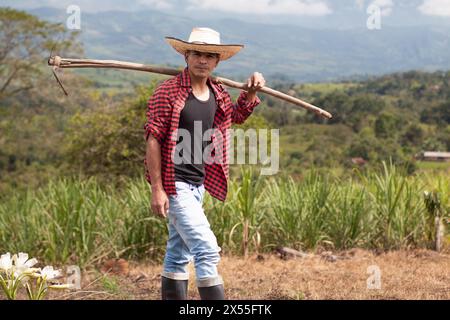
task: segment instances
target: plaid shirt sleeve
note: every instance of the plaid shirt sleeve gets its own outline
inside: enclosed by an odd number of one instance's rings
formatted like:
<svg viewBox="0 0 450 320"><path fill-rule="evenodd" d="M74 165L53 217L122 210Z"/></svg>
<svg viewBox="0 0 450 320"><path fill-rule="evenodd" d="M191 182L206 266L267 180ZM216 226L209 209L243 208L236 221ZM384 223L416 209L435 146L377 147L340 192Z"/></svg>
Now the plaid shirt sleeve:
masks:
<svg viewBox="0 0 450 320"><path fill-rule="evenodd" d="M260 103L260 99L256 96L255 100L252 102L248 102L247 99L247 93L246 91L242 91L238 99L236 104L233 106L232 117L232 123L240 124L244 123L247 118L252 114L254 108Z"/></svg>
<svg viewBox="0 0 450 320"><path fill-rule="evenodd" d="M148 102L147 115L147 121L144 127L145 131L145 138L147 141L150 134L157 140L160 145L162 145L168 133L171 117L171 109L170 102L167 89L163 87L159 87L154 93L151 97Z"/></svg>

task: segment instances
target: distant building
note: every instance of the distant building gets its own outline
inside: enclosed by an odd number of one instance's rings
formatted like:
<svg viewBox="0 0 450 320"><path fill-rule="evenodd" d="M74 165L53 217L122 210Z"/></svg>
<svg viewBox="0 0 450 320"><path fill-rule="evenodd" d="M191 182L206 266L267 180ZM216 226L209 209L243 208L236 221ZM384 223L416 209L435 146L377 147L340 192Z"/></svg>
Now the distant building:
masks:
<svg viewBox="0 0 450 320"><path fill-rule="evenodd" d="M426 152L422 152L416 155L416 159L418 160L427 161L441 161L450 162L450 152L444 152L428 151L424 151Z"/></svg>

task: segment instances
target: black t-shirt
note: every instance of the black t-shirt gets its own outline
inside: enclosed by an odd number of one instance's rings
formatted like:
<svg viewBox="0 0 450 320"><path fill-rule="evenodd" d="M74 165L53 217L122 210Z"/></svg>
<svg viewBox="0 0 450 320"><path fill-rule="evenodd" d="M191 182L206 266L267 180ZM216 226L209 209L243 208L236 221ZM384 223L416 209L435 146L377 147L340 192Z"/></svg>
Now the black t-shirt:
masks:
<svg viewBox="0 0 450 320"><path fill-rule="evenodd" d="M203 152L211 141L203 141L203 135L207 130L212 128L215 114L217 108L216 99L210 87L209 90L209 99L206 101L199 100L190 92L180 116L177 145L175 151L178 155L178 158L174 165L175 175L175 180L197 185L203 184L205 176ZM189 133L190 139L184 138ZM177 164L177 161L182 162L181 164Z"/></svg>

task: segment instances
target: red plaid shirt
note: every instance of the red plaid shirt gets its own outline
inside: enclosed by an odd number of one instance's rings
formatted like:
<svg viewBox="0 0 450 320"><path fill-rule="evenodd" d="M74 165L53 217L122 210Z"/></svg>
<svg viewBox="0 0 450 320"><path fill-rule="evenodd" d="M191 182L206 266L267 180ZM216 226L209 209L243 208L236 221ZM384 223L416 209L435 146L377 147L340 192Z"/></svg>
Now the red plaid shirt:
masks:
<svg viewBox="0 0 450 320"><path fill-rule="evenodd" d="M147 121L144 127L146 141L151 133L161 146L161 173L164 190L169 195L176 195L173 155L177 140L172 138L179 126L180 114L189 95L192 91L190 76L187 67L183 72L176 76L163 82L156 90L148 102ZM214 146L221 145L214 151L222 149L224 162L220 163L214 162L209 164L205 163L205 176L204 185L206 190L215 198L224 201L227 194L227 181L229 176L228 163L228 154L229 142L226 138L226 130L230 128L232 123L241 124L249 117L253 110L261 101L257 98L252 102L246 102L247 92L243 91L234 105L229 94L222 85L208 79L208 82L213 90L217 105L217 109L214 117L213 128L219 129L221 133L214 142ZM151 183L146 161L144 161L146 180Z"/></svg>

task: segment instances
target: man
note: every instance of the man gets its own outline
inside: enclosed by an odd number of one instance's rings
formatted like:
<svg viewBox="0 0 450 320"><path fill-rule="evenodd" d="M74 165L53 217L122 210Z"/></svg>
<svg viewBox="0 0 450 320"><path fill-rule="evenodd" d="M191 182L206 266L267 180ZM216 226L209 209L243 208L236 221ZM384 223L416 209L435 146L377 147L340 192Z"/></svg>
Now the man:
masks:
<svg viewBox="0 0 450 320"><path fill-rule="evenodd" d="M235 105L230 96L223 86L211 80L210 76L220 61L226 60L236 54L243 46L239 45L224 45L220 43L220 33L208 28L194 28L191 33L188 42L167 36L166 41L178 52L184 56L187 66L182 73L162 83L155 91L148 104L147 121L145 127L147 143L145 164L146 168L146 178L151 185L152 193L151 206L154 213L168 219L169 236L168 240L161 285L162 299L187 299L188 277L187 266L190 260L194 257L197 285L202 300L217 300L225 298L222 278L218 275L217 266L220 259L218 244L202 208L203 197L205 190L218 199L224 201L227 193L228 163L219 159L227 159L227 146L226 131L234 123L243 123L259 103L256 91L264 86L265 80L260 73L255 72L247 81L247 92L242 91ZM210 145L214 146L209 158L203 155ZM203 141L208 131L216 130L213 136ZM220 161L206 161L212 157Z"/></svg>

